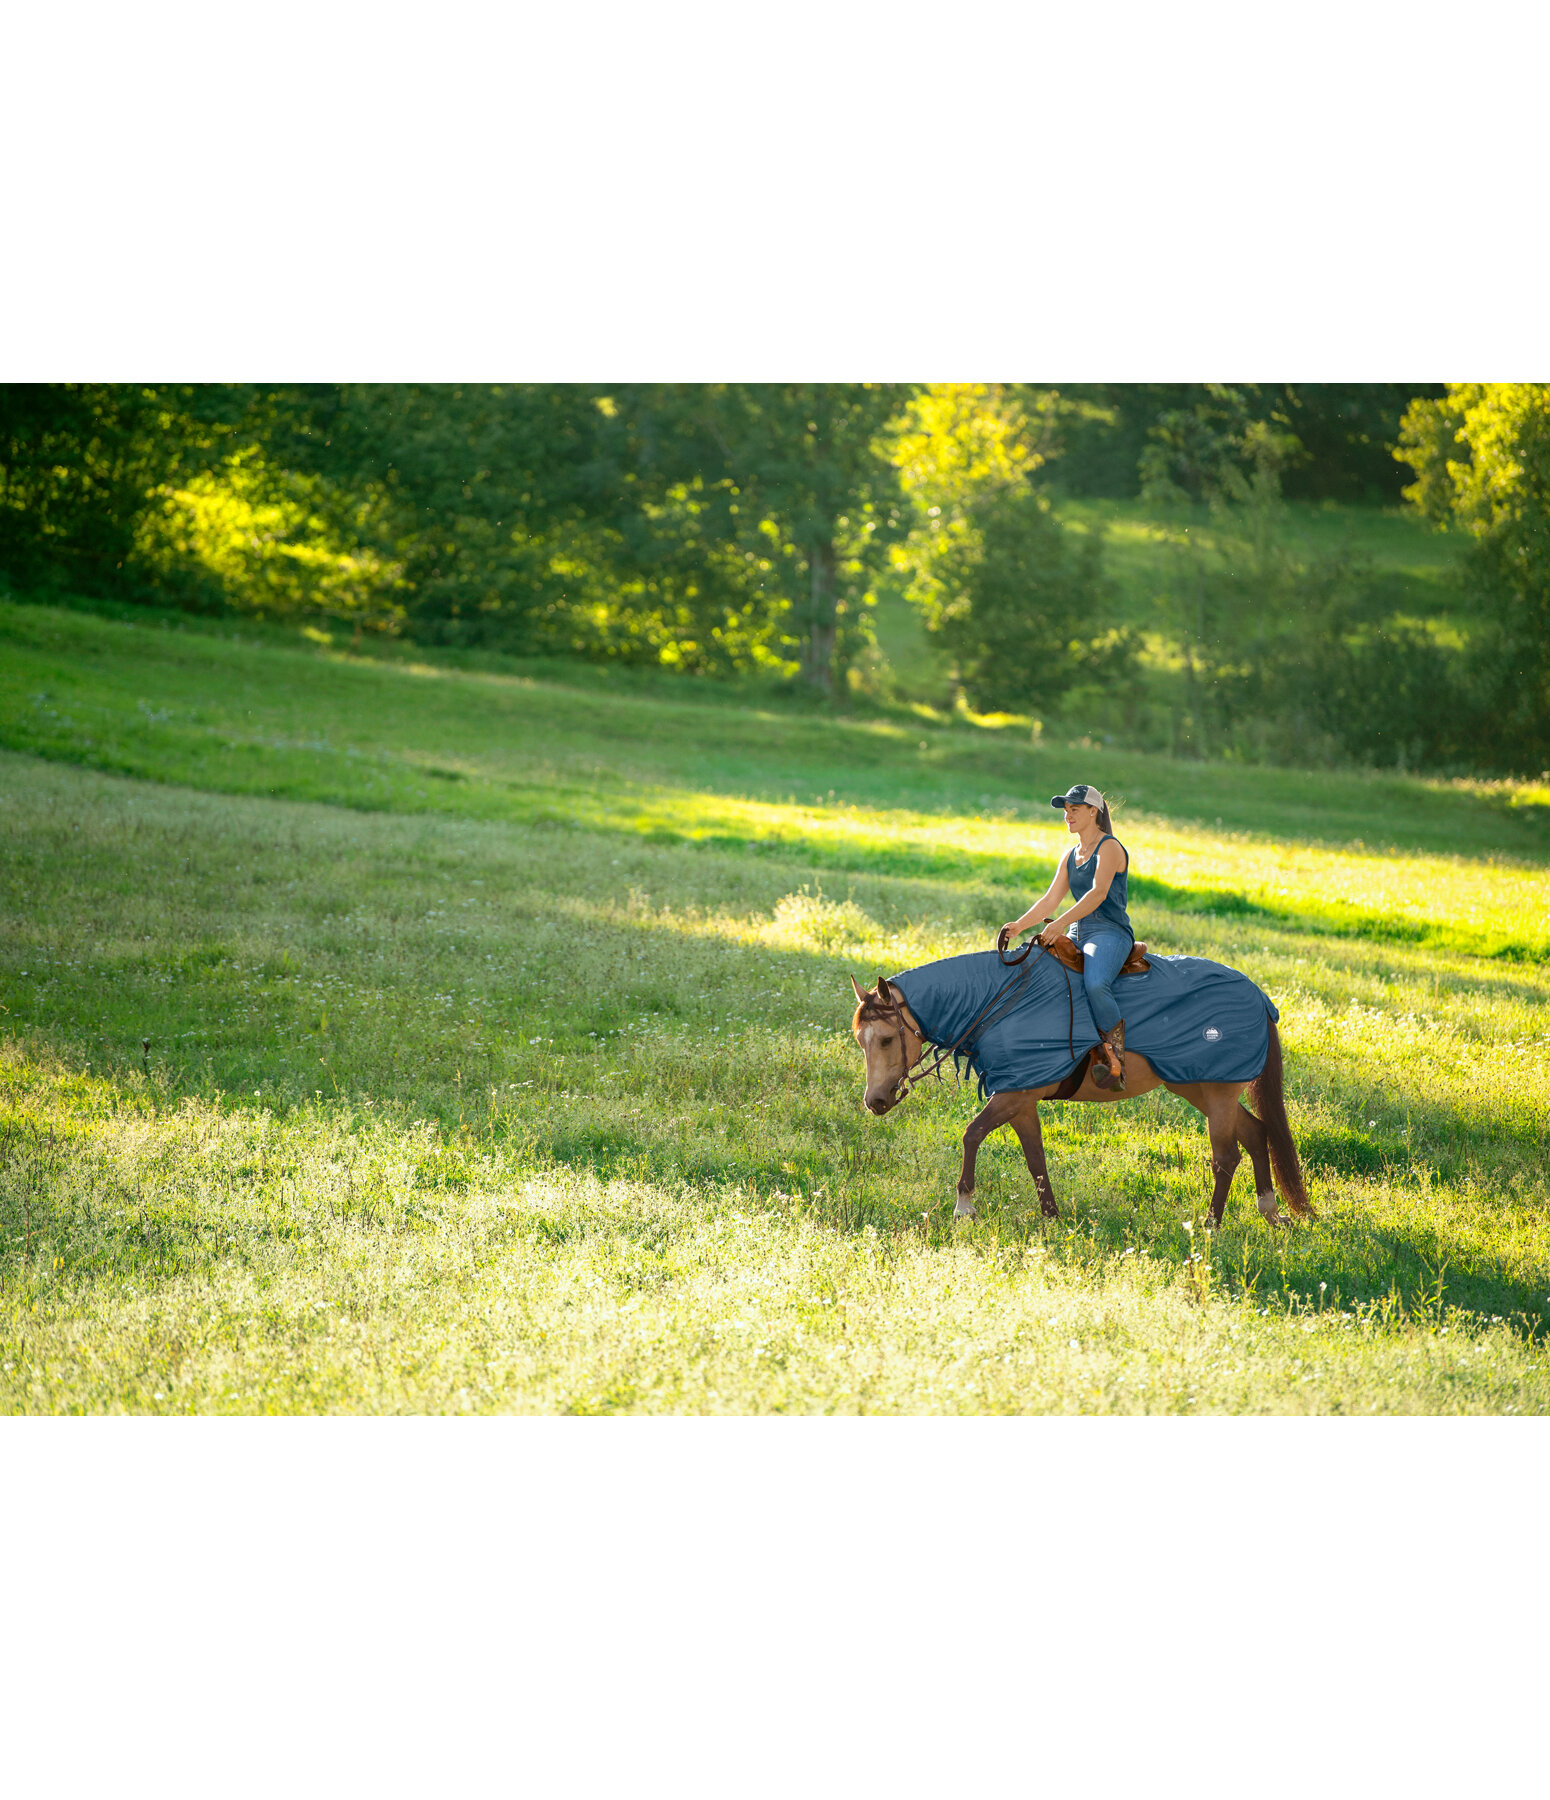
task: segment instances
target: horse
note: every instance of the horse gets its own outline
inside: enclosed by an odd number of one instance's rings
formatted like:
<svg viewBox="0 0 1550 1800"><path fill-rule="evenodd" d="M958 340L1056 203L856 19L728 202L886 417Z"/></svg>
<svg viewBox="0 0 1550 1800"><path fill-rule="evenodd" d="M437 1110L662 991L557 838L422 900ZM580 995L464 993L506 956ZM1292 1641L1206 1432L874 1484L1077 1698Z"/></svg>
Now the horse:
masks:
<svg viewBox="0 0 1550 1800"><path fill-rule="evenodd" d="M1086 1050L1066 1080L992 1094L963 1134L963 1161L956 1191L954 1219L974 1219L975 1166L979 1145L994 1130L1009 1124L1018 1136L1046 1218L1059 1217L1043 1149L1038 1103L1051 1098L1106 1105L1137 1098L1162 1085L1204 1114L1209 1132L1214 1183L1210 1215L1212 1228L1220 1227L1230 1186L1244 1148L1250 1153L1260 1213L1271 1227L1291 1224L1277 1202L1276 1184L1295 1218L1314 1218L1285 1110L1282 1056L1275 1020L1271 1017L1264 1063L1257 1074L1244 1081L1164 1081L1141 1052L1125 1049L1125 1087L1101 1088L1092 1079L1095 1066ZM865 989L850 976L857 1002L851 1028L865 1059L864 1110L882 1118L907 1094L913 1072L922 1061L928 1042L901 991L880 975L873 989ZM934 1068L961 1045L936 1048ZM1241 1102L1251 1089L1259 1115Z"/></svg>

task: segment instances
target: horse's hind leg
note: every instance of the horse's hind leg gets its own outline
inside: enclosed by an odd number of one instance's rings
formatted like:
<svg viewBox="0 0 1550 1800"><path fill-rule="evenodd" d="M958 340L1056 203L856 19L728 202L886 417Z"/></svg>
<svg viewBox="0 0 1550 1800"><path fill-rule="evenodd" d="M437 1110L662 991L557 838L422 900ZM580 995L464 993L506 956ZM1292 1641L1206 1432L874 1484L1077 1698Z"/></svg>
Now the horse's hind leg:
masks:
<svg viewBox="0 0 1550 1800"><path fill-rule="evenodd" d="M1264 1123L1240 1101L1236 1117L1237 1139L1250 1154L1256 1187L1257 1204L1266 1221L1272 1225L1286 1223L1277 1202L1269 1153L1268 1135Z"/></svg>
<svg viewBox="0 0 1550 1800"><path fill-rule="evenodd" d="M1211 1207L1212 1226L1220 1226L1233 1175L1241 1159L1238 1143L1239 1119L1243 1110L1237 1104L1241 1086L1203 1082L1199 1083L1166 1083L1170 1090L1184 1098L1205 1116L1211 1144L1211 1163L1214 1179Z"/></svg>
<svg viewBox="0 0 1550 1800"><path fill-rule="evenodd" d="M1211 1219L1213 1226L1220 1226L1234 1173L1241 1159L1237 1131L1237 1092L1214 1084L1201 1084L1206 1087L1207 1098L1206 1115L1212 1151L1211 1160L1214 1182L1211 1204Z"/></svg>

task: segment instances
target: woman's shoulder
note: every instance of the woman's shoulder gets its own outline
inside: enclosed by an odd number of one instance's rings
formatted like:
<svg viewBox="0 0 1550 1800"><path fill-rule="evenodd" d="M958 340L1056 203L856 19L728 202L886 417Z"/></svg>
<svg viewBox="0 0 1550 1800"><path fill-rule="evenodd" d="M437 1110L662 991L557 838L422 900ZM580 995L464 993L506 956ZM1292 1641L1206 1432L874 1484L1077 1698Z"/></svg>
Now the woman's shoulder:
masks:
<svg viewBox="0 0 1550 1800"><path fill-rule="evenodd" d="M1117 850L1124 864L1128 866L1128 849L1115 835L1109 834L1099 848L1100 854L1111 845Z"/></svg>

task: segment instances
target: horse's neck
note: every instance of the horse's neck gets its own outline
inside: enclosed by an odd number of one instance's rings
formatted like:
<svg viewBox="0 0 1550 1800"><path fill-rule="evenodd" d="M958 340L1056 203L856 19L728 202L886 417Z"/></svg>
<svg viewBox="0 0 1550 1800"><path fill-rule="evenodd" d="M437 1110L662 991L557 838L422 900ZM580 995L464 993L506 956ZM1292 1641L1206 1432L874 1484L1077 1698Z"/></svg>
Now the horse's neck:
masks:
<svg viewBox="0 0 1550 1800"><path fill-rule="evenodd" d="M917 1037L917 1049L906 1067L910 1067L922 1057L925 1047L925 1035L922 1031L918 1022L908 1006L901 998L899 1002L900 1015L905 1027Z"/></svg>

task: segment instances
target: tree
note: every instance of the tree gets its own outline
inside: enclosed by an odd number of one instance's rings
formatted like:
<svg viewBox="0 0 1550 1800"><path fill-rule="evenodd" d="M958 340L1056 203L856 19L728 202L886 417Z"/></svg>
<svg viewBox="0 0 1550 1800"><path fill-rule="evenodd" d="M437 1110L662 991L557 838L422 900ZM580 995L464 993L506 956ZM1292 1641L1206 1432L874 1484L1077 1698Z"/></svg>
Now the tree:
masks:
<svg viewBox="0 0 1550 1800"><path fill-rule="evenodd" d="M1471 646L1471 657L1486 698L1497 765L1519 774L1536 774L1550 765L1550 384L1536 383L1451 383L1444 398L1413 401L1404 418L1396 458L1410 465L1417 476L1406 497L1442 529L1465 532L1473 542L1468 572L1486 614L1486 627Z"/></svg>
<svg viewBox="0 0 1550 1800"><path fill-rule="evenodd" d="M966 696L979 710L1059 709L1071 686L1100 685L1112 693L1127 685L1134 649L1132 634L1113 628L1098 536L1067 532L1033 484L1057 438L1061 411L1057 395L1004 385L954 383L925 386L893 426L888 437L912 511L912 530L894 554L909 578L908 595L923 611L928 627L954 658Z"/></svg>
<svg viewBox="0 0 1550 1800"><path fill-rule="evenodd" d="M1346 636L1366 602L1368 573L1342 554L1323 566L1302 570L1286 547L1282 473L1301 451L1297 438L1276 424L1254 416L1248 393L1213 386L1192 406L1161 414L1139 461L1143 496L1171 515L1172 568L1156 599L1179 646L1182 706L1170 717L1171 747L1203 757L1237 748L1263 754L1271 740L1288 760L1306 761L1337 748L1320 707L1308 705L1306 673L1310 645L1344 653Z"/></svg>
<svg viewBox="0 0 1550 1800"><path fill-rule="evenodd" d="M795 493L760 414L741 390L668 384L526 384L506 387L380 386L291 391L280 413L286 423L272 440L289 465L326 474L340 496L359 507L360 529L401 570L412 629L434 639L662 662L687 671L786 666L781 643L799 600L790 565L800 560L785 517Z"/></svg>
<svg viewBox="0 0 1550 1800"><path fill-rule="evenodd" d="M1111 696L1124 688L1134 654L1131 635L1105 626L1108 599L1102 577L1100 540L1093 533L1077 537L1062 527L1044 497L1025 485L1002 495L984 509L972 554L961 548L944 572L956 593L940 614L936 628L945 647L954 655L967 698L978 711L1063 710L1071 687L1098 686Z"/></svg>
<svg viewBox="0 0 1550 1800"><path fill-rule="evenodd" d="M69 383L0 385L0 570L27 586L57 585L96 595L125 591L147 576L137 557L141 527L165 484L211 465L247 407L246 389Z"/></svg>
<svg viewBox="0 0 1550 1800"><path fill-rule="evenodd" d="M610 421L598 407L596 390L577 385L346 384L278 389L267 395L262 439L275 466L322 482L319 507L332 506L332 520L398 570L409 616L424 635L456 642L498 642L514 649L555 648L555 624L574 586L585 585L592 561L577 545L577 534L618 506L619 467L604 441Z"/></svg>
<svg viewBox="0 0 1550 1800"><path fill-rule="evenodd" d="M1475 694L1456 653L1406 617L1403 590L1347 544L1304 561L1286 535L1282 477L1303 455L1299 438L1284 428L1284 414L1259 418L1245 393L1219 388L1206 402L1160 418L1142 461L1147 497L1176 512L1170 528L1176 552L1173 572L1159 596L1179 646L1183 706L1173 719L1172 743L1201 755L1228 753L1304 763L1352 758L1404 768L1466 761L1480 723Z"/></svg>
<svg viewBox="0 0 1550 1800"><path fill-rule="evenodd" d="M845 384L727 384L682 391L681 403L700 430L700 457L737 491L727 504L744 546L775 551L767 572L787 598L805 680L819 691L830 692L866 632L863 609L887 548L905 529L899 478L882 442L883 430L909 397L909 388L875 383Z"/></svg>

